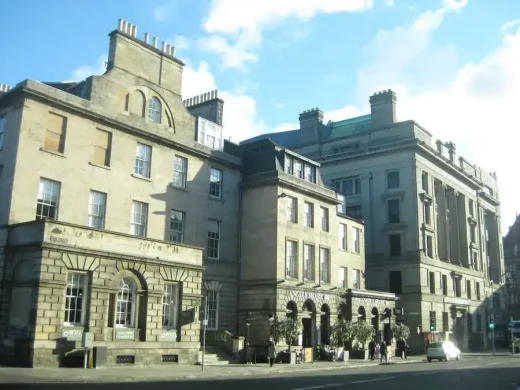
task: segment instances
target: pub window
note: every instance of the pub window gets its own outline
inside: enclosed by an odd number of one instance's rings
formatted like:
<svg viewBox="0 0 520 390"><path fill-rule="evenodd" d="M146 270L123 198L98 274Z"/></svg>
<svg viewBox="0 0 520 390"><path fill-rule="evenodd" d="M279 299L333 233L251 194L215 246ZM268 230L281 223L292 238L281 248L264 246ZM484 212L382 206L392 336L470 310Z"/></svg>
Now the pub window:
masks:
<svg viewBox="0 0 520 390"><path fill-rule="evenodd" d="M137 293L137 287L135 281L130 278L125 278L121 280L119 290L117 294L116 309L116 327L133 327L135 322L135 317Z"/></svg>
<svg viewBox="0 0 520 390"><path fill-rule="evenodd" d="M86 306L86 296L88 279L86 273L69 272L67 280L64 325L75 325L79 326L84 325Z"/></svg>
<svg viewBox="0 0 520 390"><path fill-rule="evenodd" d="M178 325L179 305L179 283L167 283L164 285L163 304L163 328L176 329Z"/></svg>

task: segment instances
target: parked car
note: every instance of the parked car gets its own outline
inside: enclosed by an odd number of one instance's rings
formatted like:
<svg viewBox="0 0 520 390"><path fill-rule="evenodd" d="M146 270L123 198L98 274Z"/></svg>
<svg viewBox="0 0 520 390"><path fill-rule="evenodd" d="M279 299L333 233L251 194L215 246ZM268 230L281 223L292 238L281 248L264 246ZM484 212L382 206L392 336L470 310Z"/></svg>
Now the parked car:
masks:
<svg viewBox="0 0 520 390"><path fill-rule="evenodd" d="M447 360L453 359L460 360L461 351L457 348L453 342L447 341L442 342L434 342L429 344L427 355L427 361L430 362L435 359L440 361L444 360L449 361Z"/></svg>

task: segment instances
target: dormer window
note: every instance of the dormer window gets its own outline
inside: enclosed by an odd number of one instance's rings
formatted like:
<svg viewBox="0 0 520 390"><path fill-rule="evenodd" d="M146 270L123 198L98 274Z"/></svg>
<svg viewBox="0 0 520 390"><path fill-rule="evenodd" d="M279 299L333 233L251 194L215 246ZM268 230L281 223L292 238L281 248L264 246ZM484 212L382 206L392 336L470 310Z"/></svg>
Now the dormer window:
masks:
<svg viewBox="0 0 520 390"><path fill-rule="evenodd" d="M149 112L148 116L149 118L152 122L161 123L161 114L162 106L160 100L156 97L152 97L149 102Z"/></svg>

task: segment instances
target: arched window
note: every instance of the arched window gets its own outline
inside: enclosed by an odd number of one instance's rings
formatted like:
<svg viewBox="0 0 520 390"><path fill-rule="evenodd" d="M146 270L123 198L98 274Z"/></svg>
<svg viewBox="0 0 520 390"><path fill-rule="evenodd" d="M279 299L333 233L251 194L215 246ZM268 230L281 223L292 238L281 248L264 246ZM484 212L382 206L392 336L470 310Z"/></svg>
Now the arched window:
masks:
<svg viewBox="0 0 520 390"><path fill-rule="evenodd" d="M130 278L123 278L121 281L119 290L117 294L116 313L116 327L133 327L134 323L136 307L137 290L135 281Z"/></svg>
<svg viewBox="0 0 520 390"><path fill-rule="evenodd" d="M161 123L161 103L157 97L152 97L149 102L149 119L154 122L159 123Z"/></svg>

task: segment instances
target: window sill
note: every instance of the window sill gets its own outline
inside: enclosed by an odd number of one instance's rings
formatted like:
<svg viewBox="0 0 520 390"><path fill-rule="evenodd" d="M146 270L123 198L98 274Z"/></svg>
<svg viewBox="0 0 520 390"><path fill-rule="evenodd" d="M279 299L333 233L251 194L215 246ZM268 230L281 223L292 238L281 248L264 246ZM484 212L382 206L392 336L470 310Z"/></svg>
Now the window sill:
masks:
<svg viewBox="0 0 520 390"><path fill-rule="evenodd" d="M40 151L41 151L57 156L64 158L66 158L66 157L63 153L57 152L43 148L42 146L40 149Z"/></svg>
<svg viewBox="0 0 520 390"><path fill-rule="evenodd" d="M175 186L174 184L170 184L170 187L176 190L184 191L185 192L189 192L187 188L185 187Z"/></svg>
<svg viewBox="0 0 520 390"><path fill-rule="evenodd" d="M135 178L143 180L148 182L152 182L151 178L149 178L133 173L130 175Z"/></svg>
<svg viewBox="0 0 520 390"><path fill-rule="evenodd" d="M224 201L221 196L219 199L219 197L211 196L213 195L208 195L209 199L220 202L224 202Z"/></svg>
<svg viewBox="0 0 520 390"><path fill-rule="evenodd" d="M220 259L218 258L207 257L207 260L210 261L217 261Z"/></svg>
<svg viewBox="0 0 520 390"><path fill-rule="evenodd" d="M100 168L108 170L112 170L111 169L109 166L105 166L101 165L91 162L89 162L89 165Z"/></svg>

